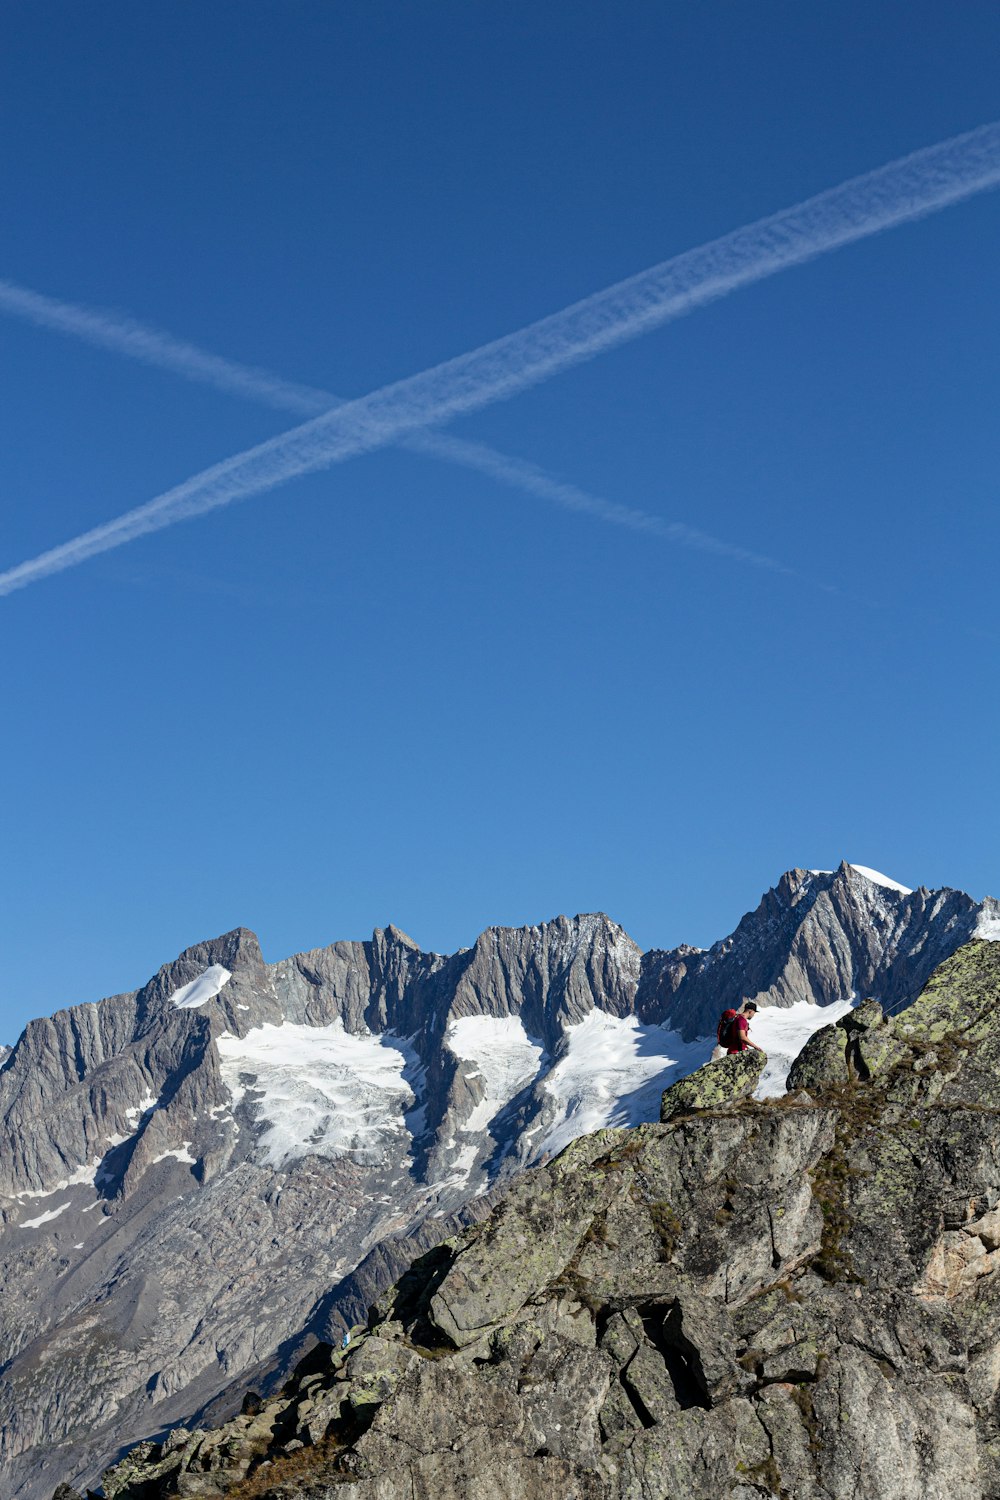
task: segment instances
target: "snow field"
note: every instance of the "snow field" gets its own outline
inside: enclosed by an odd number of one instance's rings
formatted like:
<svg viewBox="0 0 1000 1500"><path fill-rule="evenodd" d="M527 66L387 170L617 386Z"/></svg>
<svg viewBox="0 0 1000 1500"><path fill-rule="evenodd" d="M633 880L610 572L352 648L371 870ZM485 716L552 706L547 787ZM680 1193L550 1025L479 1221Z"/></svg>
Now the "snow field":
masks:
<svg viewBox="0 0 1000 1500"><path fill-rule="evenodd" d="M797 1002L788 1008L769 1007L759 1010L750 1022L750 1037L767 1052L767 1062L755 1098L780 1097L785 1091L787 1075L793 1061L814 1032L824 1026L833 1024L850 1011L856 1003L856 997L824 1006L805 1001Z"/></svg>
<svg viewBox="0 0 1000 1500"><path fill-rule="evenodd" d="M464 1134L483 1131L493 1118L538 1074L544 1054L542 1042L528 1035L519 1016L499 1018L488 1016L470 1016L457 1019L449 1025L445 1040L447 1046L460 1060L475 1063L476 1071L465 1075L469 1078L482 1078L486 1093L461 1128Z"/></svg>
<svg viewBox="0 0 1000 1500"><path fill-rule="evenodd" d="M884 888L906 895L912 894L912 890L891 879L880 872L860 865L852 864L851 868L868 880Z"/></svg>
<svg viewBox="0 0 1000 1500"><path fill-rule="evenodd" d="M595 1008L583 1021L566 1029L566 1052L544 1079L544 1090L556 1100L556 1115L532 1155L555 1154L579 1136L609 1126L625 1126L658 1121L661 1090L708 1061L713 1040L684 1041L678 1033L658 1025L643 1025L635 1017L617 1018Z"/></svg>
<svg viewBox="0 0 1000 1500"><path fill-rule="evenodd" d="M403 1040L386 1036L357 1036L347 1032L339 1021L323 1026L290 1023L262 1025L240 1039L224 1032L217 1040L223 1078L233 1097L233 1108L249 1093L259 1121L267 1126L260 1139L261 1160L277 1168L307 1155L336 1156L349 1154L361 1162L380 1160L389 1139L404 1131L404 1111L413 1103L413 1091L402 1075L413 1055Z"/></svg>

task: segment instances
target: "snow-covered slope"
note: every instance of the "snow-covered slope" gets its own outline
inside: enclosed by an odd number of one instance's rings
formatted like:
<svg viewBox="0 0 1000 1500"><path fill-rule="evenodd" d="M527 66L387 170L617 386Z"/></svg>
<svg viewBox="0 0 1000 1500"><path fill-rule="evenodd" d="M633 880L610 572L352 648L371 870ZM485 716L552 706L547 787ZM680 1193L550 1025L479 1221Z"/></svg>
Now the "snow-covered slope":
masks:
<svg viewBox="0 0 1000 1500"><path fill-rule="evenodd" d="M767 1061L757 1092L757 1098L774 1097L785 1092L786 1079L792 1063L813 1033L823 1026L833 1024L850 1011L855 1003L855 999L847 999L821 1007L803 1000L783 1009L772 1008L758 1012L750 1031L751 1038L767 1052Z"/></svg>
<svg viewBox="0 0 1000 1500"><path fill-rule="evenodd" d="M234 1111L246 1101L258 1131L257 1154L260 1162L278 1169L310 1155L333 1158L348 1156L359 1165L381 1161L392 1147L391 1138L407 1137L407 1113L416 1103L407 1072L415 1083L423 1073L412 1047L388 1035L351 1035L339 1020L324 1026L264 1024L239 1037L224 1031L217 1040L223 1078L229 1089Z"/></svg>
<svg viewBox="0 0 1000 1500"><path fill-rule="evenodd" d="M445 1038L445 1047L461 1060L473 1065L463 1073L467 1084L481 1079L481 1096L461 1126L462 1134L472 1134L484 1130L521 1090L537 1076L546 1055L544 1045L540 1039L529 1036L519 1016L498 1017L483 1015L462 1017L450 1023Z"/></svg>
<svg viewBox="0 0 1000 1500"><path fill-rule="evenodd" d="M873 883L887 889L895 891L908 897L913 891L878 871L862 865L852 864L850 868Z"/></svg>
<svg viewBox="0 0 1000 1500"><path fill-rule="evenodd" d="M218 994L231 977L231 972L219 963L208 968L194 980L182 986L171 994L170 1001L176 1009L198 1009Z"/></svg>
<svg viewBox="0 0 1000 1500"><path fill-rule="evenodd" d="M537 1143L533 1142L532 1159L558 1152L577 1136L608 1126L627 1126L659 1118L659 1100L664 1088L708 1059L714 1040L686 1042L676 1033L662 1026L641 1024L634 1016L618 1018L596 1008L582 1021L566 1029L564 1052L544 1076L544 1091L555 1102L552 1113L541 1126Z"/></svg>

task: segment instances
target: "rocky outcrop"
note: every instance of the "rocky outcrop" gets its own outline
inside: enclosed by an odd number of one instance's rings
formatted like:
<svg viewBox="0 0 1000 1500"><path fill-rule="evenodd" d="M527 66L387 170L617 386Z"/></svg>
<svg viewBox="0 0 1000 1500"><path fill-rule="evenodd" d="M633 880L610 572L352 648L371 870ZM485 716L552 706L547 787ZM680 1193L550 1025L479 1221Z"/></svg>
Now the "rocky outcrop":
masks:
<svg viewBox="0 0 1000 1500"><path fill-rule="evenodd" d="M660 1120L664 1124L678 1115L732 1104L753 1094L760 1080L766 1060L763 1051L748 1049L710 1062L665 1090L661 1099Z"/></svg>
<svg viewBox="0 0 1000 1500"><path fill-rule="evenodd" d="M563 1500L832 1500L995 1500L1000 1494L1000 1068L1000 947L973 941L941 967L905 1017L887 1019L875 1006L812 1044L810 1081L779 1101L740 1100L673 1114L667 1122L581 1137L555 1161L520 1178L489 1216L419 1259L374 1309L348 1352L319 1348L279 1395L212 1432L177 1432L132 1454L104 1477L108 1500L239 1494L297 1500L478 1500L482 1495Z"/></svg>
<svg viewBox="0 0 1000 1500"><path fill-rule="evenodd" d="M239 1376L196 1414L196 1426L213 1427L224 1421L239 1407L248 1389L270 1391L277 1389L300 1359L307 1359L318 1346L328 1344L338 1348L346 1331L364 1327L370 1306L391 1286L413 1261L488 1214L503 1195L503 1186L470 1200L458 1212L440 1217L429 1215L418 1222L410 1233L388 1235L374 1246L353 1271L332 1286L316 1304L302 1329L257 1366L240 1371Z"/></svg>

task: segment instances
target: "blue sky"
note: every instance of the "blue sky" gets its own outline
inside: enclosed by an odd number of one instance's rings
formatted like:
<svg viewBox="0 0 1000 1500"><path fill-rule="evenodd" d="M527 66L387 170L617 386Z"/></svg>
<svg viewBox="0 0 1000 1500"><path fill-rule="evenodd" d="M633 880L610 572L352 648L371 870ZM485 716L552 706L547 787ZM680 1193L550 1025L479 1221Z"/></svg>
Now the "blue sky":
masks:
<svg viewBox="0 0 1000 1500"><path fill-rule="evenodd" d="M991 193L774 277L449 427L603 496L781 560L793 578L608 526L426 456L389 448L152 536L0 600L5 714L0 1034L10 1040L27 1017L139 984L182 947L241 923L255 928L270 960L395 921L425 947L452 950L487 926L604 908L645 947L714 941L791 865L857 860L905 882L997 894L995 526L1000 195ZM353 397L475 347L671 256L918 148L1000 117L995 5L720 6L495 3L80 6L44 3L8 9L0 26L0 277L65 300L122 311L218 353ZM14 566L293 424L289 417L6 317L0 320L2 568Z"/></svg>

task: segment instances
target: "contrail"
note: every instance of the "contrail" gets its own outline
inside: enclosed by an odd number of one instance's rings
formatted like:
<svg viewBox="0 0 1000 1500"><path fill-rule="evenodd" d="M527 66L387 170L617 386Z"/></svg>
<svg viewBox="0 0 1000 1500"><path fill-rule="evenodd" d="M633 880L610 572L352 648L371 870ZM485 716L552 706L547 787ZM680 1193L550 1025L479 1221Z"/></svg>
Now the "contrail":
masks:
<svg viewBox="0 0 1000 1500"><path fill-rule="evenodd" d="M386 445L518 393L574 365L752 283L902 223L920 218L1000 184L1000 123L995 122L910 155L658 265L511 334L320 415L287 432L214 465L137 508L0 575L2 595L145 534Z"/></svg>
<svg viewBox="0 0 1000 1500"><path fill-rule="evenodd" d="M40 326L75 337L158 368L167 369L188 379L304 416L315 415L338 403L337 399L311 387L288 382L267 371L222 358L164 332L142 324L129 317L56 299L0 278L0 311Z"/></svg>
<svg viewBox="0 0 1000 1500"><path fill-rule="evenodd" d="M797 571L769 556L730 543L683 523L669 521L658 515L596 496L571 483L559 479L530 462L505 455L485 445L458 439L445 439L449 445L449 455L467 466L573 511L693 549L710 553L792 578L803 577ZM1 593L4 576L0 575Z"/></svg>
<svg viewBox="0 0 1000 1500"><path fill-rule="evenodd" d="M268 370L219 356L128 316L57 299L0 278L0 311L21 319L229 393L247 397L273 408L309 417L344 405L346 399L316 387L290 382ZM454 463L570 510L688 547L789 576L798 576L777 560L730 543L679 522L670 522L654 514L603 499L551 475L535 464L503 454L484 444L433 431L404 435L400 445L412 451Z"/></svg>

